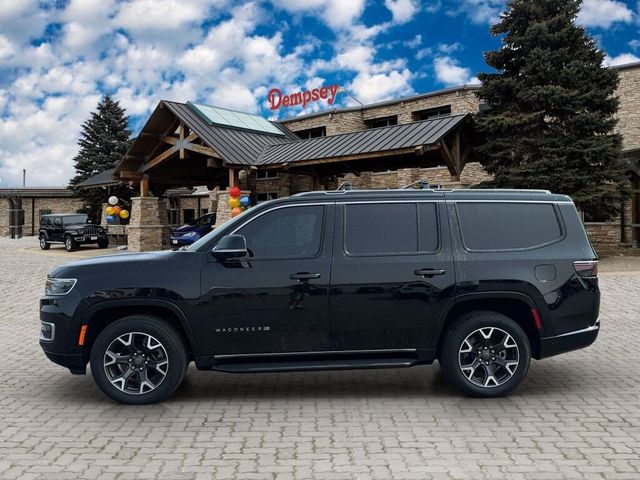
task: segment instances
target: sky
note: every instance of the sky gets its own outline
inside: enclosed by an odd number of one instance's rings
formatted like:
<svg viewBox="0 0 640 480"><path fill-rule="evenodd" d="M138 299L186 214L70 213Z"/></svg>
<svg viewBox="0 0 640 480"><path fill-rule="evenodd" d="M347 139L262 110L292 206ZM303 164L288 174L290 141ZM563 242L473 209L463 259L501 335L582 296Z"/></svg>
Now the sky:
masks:
<svg viewBox="0 0 640 480"><path fill-rule="evenodd" d="M500 40L489 35L490 25L497 20L505 5L503 0L280 0L271 1L191 0L0 0L0 188L22 186L22 169L27 169L27 186L65 186L74 173L73 161L82 124L104 94L111 94L127 110L133 132L137 133L160 100L195 101L278 118L324 109L356 104L354 98L365 104L465 84L477 83L477 72L488 71L482 53L500 47ZM633 0L585 0L577 22L585 26L607 55L607 64L614 65L640 61L640 2ZM345 88L332 107L323 102L279 111L275 117L267 102L267 93L274 86L287 93L335 84Z"/></svg>

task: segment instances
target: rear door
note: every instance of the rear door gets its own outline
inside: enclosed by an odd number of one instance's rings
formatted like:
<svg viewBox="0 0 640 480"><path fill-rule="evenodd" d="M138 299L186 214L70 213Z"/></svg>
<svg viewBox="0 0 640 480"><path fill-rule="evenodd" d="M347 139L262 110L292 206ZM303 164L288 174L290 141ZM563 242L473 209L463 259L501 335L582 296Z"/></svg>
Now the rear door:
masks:
<svg viewBox="0 0 640 480"><path fill-rule="evenodd" d="M333 349L340 350L431 349L434 330L443 307L455 294L455 276L444 197L438 195L428 201L345 202L336 206L336 221L332 270L331 307L331 320Z"/></svg>

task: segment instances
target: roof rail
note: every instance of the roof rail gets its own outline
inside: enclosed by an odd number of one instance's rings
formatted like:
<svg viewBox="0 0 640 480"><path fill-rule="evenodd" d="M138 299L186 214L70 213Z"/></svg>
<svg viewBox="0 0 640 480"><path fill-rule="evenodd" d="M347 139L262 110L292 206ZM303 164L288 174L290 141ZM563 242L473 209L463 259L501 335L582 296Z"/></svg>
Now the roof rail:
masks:
<svg viewBox="0 0 640 480"><path fill-rule="evenodd" d="M549 195L552 193L548 190L536 189L499 189L488 188L484 189L452 189L451 192L458 193L472 192L473 193L497 193L495 192L504 193L519 193L540 194Z"/></svg>

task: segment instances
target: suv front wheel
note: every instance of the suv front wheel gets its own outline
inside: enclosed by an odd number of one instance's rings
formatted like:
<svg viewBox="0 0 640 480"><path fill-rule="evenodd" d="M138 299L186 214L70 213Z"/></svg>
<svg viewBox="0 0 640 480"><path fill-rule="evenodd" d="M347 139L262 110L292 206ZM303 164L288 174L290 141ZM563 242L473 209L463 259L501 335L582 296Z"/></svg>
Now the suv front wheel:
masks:
<svg viewBox="0 0 640 480"><path fill-rule="evenodd" d="M67 252L71 252L75 251L78 247L78 243L69 235L68 234L65 238L65 248Z"/></svg>
<svg viewBox="0 0 640 480"><path fill-rule="evenodd" d="M98 336L91 351L90 361L92 374L96 383L103 392L116 401L127 404L147 404L160 402L170 397L183 380L188 364L187 348L179 332L169 323L157 317L142 315L135 315L122 318L107 326Z"/></svg>
<svg viewBox="0 0 640 480"><path fill-rule="evenodd" d="M46 239L45 235L44 234L40 234L39 239L39 244L41 249L43 250L47 250L50 248L50 244Z"/></svg>
<svg viewBox="0 0 640 480"><path fill-rule="evenodd" d="M520 384L528 370L531 354L530 345L527 335L519 325L507 316L493 312L473 312L456 320L446 334L439 356L439 361L446 378L457 389L470 396L477 397L495 397L507 395Z"/></svg>

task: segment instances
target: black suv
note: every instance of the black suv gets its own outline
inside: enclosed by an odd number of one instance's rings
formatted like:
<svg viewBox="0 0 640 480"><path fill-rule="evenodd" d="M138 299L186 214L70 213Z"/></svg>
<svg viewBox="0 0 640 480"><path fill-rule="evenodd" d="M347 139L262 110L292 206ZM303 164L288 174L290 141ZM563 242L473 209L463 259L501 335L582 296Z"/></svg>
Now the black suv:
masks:
<svg viewBox="0 0 640 480"><path fill-rule="evenodd" d="M108 235L105 229L100 226L88 223L88 218L86 214L70 214L54 214L42 215L40 219L39 238L40 248L47 251L52 243L59 243L64 244L66 251L71 252L77 249L80 244L96 244L103 249L108 247L109 243Z"/></svg>
<svg viewBox="0 0 640 480"><path fill-rule="evenodd" d="M397 190L385 191L312 192L260 204L182 250L108 256L80 261L53 269L46 282L46 295L40 302L41 345L49 358L76 373L84 373L88 362L97 385L110 397L123 403L140 404L166 400L179 386L191 360L199 369L229 372L268 372L403 367L432 363L437 358L449 382L467 395L492 398L510 392L525 378L531 357L540 359L590 345L599 333L599 294L596 257L571 198L542 191Z"/></svg>

